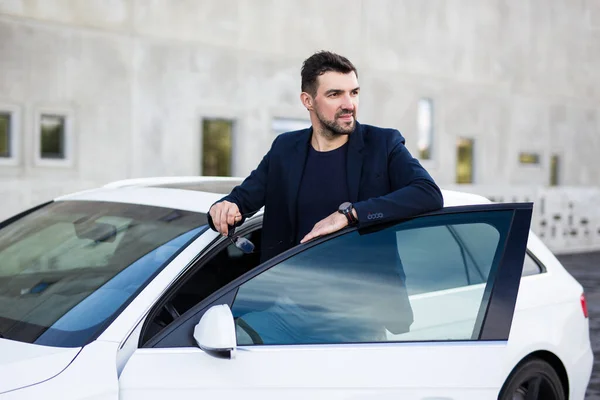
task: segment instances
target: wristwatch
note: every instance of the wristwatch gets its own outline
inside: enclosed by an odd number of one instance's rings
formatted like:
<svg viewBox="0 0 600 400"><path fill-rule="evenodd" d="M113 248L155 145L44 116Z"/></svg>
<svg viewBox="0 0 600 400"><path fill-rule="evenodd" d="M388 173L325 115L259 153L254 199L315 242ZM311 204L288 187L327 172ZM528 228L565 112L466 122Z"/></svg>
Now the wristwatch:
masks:
<svg viewBox="0 0 600 400"><path fill-rule="evenodd" d="M351 202L344 202L339 206L338 211L339 212L346 216L348 220L348 225L354 225L359 222L358 221L355 217L352 211L354 208Z"/></svg>

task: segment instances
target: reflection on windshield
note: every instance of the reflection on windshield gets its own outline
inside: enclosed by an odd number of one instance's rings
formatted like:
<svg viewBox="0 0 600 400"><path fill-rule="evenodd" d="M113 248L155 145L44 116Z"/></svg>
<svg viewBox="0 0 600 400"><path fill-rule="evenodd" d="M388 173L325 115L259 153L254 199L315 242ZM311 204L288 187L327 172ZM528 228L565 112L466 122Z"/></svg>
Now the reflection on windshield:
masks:
<svg viewBox="0 0 600 400"><path fill-rule="evenodd" d="M206 215L186 211L127 204L99 202L71 202L53 203L13 222L0 230L0 330L6 338L33 343L70 347L83 345L156 274L169 259L177 253L206 228Z"/></svg>

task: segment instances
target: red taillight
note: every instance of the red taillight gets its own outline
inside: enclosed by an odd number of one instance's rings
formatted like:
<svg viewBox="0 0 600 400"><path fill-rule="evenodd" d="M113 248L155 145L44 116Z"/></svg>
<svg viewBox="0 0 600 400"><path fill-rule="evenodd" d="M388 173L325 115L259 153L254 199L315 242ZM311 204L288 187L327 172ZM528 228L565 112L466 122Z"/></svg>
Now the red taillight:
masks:
<svg viewBox="0 0 600 400"><path fill-rule="evenodd" d="M583 293L580 298L581 305L583 313L585 318L588 318L588 313L587 304L586 300L585 293Z"/></svg>

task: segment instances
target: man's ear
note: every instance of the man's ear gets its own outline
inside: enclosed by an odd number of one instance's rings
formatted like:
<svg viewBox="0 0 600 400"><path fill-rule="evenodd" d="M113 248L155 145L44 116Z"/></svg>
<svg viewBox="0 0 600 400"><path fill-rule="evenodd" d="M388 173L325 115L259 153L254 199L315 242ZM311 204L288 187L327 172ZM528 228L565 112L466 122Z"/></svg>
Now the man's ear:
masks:
<svg viewBox="0 0 600 400"><path fill-rule="evenodd" d="M313 109L313 100L312 96L305 92L303 92L300 94L300 98L303 105L307 110L312 111Z"/></svg>

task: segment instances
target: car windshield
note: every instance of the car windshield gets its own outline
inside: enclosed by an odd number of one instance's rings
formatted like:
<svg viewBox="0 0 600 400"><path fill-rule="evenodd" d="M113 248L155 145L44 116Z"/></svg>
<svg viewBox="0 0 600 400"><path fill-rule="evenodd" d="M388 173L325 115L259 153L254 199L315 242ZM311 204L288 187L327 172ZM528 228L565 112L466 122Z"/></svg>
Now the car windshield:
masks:
<svg viewBox="0 0 600 400"><path fill-rule="evenodd" d="M63 347L79 347L94 339L161 269L171 259L207 228L207 218L205 214L166 208L108 202L80 201L64 201L51 203L0 227L0 335L5 338L24 342Z"/></svg>

